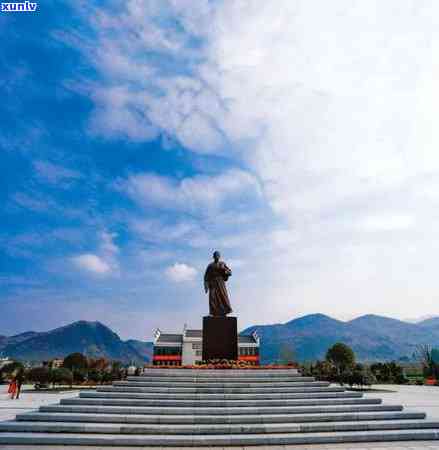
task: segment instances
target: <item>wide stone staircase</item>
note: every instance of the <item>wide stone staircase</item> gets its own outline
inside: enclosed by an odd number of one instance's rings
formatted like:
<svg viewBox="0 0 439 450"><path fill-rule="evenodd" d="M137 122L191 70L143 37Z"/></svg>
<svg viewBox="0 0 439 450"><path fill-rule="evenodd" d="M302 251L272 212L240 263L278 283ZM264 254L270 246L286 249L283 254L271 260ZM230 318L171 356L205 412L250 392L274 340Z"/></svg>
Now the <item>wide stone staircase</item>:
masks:
<svg viewBox="0 0 439 450"><path fill-rule="evenodd" d="M360 393L347 391L343 388L302 376L294 369L225 370L169 369L150 368L142 376L128 377L127 381L116 382L111 386L103 386L92 392L84 391L77 398L62 399L59 405L40 406L38 411L18 415L14 421L0 423L0 444L94 446L236 446L416 440L439 440L439 421L425 421L425 414L420 412L406 412L401 405L385 405L380 399L366 398Z"/></svg>

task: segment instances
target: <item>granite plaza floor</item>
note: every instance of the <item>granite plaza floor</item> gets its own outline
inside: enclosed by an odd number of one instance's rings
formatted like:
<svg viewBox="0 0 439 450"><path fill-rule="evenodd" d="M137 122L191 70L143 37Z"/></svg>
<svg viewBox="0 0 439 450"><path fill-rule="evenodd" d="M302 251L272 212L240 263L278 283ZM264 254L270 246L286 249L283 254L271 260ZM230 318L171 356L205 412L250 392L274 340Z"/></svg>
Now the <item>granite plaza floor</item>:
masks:
<svg viewBox="0 0 439 450"><path fill-rule="evenodd" d="M439 387L431 386L381 386L375 385L374 388L384 389L391 392L381 392L364 394L370 398L382 398L384 403L403 404L406 410L426 412L428 419L439 419ZM7 397L7 385L0 385L0 420L13 420L16 414L36 409L41 405L58 403L61 398L75 397L79 391L67 391L55 393L48 393L26 392L26 388L19 400L11 400ZM359 450L366 449L370 450L403 449L418 450L422 449L439 450L439 441L374 443L321 445L303 446L276 446L266 447L272 450L278 449L287 450L293 449L302 450L352 450ZM41 450L51 450L60 449L67 450L67 446L34 446L0 445L0 450L28 450L32 449ZM69 447L78 450L122 450L117 447ZM258 447L246 447L250 450L262 448ZM151 448L158 450L157 446ZM215 447L213 448L218 450L221 448ZM229 447L235 449L241 447Z"/></svg>
<svg viewBox="0 0 439 450"><path fill-rule="evenodd" d="M22 394L18 400L11 400L7 393L8 385L0 385L0 420L2 421L15 419L16 414L27 412L36 409L42 405L47 405L55 403L58 403L61 398L67 398L77 396L79 391L67 391L54 393L42 392L25 392L33 386L23 386Z"/></svg>

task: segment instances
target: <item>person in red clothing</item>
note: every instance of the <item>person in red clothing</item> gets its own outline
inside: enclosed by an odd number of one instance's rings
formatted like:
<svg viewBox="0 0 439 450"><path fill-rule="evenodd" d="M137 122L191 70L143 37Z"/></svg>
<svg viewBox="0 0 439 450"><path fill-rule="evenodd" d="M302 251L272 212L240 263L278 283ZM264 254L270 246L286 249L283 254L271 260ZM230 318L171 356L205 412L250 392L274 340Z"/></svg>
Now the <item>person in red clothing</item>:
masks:
<svg viewBox="0 0 439 450"><path fill-rule="evenodd" d="M16 387L16 392L15 399L19 399L20 394L21 392L21 388L23 383L24 377L24 372L22 368L20 368L17 373L15 377Z"/></svg>
<svg viewBox="0 0 439 450"><path fill-rule="evenodd" d="M12 395L11 396L11 399L13 399L15 395L17 388L17 384L15 378L15 377L10 381L8 389L8 394Z"/></svg>

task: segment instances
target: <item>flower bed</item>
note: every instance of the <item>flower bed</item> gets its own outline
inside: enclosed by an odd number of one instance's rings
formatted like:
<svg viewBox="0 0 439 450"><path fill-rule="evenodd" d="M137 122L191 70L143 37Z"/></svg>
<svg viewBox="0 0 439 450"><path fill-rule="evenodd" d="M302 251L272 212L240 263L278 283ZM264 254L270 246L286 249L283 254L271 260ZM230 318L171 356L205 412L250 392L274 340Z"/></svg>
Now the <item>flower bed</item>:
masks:
<svg viewBox="0 0 439 450"><path fill-rule="evenodd" d="M176 369L174 368L183 369L242 369L249 370L274 369L297 369L298 365L295 363L291 363L284 365L277 364L263 365L253 365L248 362L244 361L240 361L221 359L216 360L202 361L195 365L171 366L159 366L149 365L144 367L150 368L161 369Z"/></svg>

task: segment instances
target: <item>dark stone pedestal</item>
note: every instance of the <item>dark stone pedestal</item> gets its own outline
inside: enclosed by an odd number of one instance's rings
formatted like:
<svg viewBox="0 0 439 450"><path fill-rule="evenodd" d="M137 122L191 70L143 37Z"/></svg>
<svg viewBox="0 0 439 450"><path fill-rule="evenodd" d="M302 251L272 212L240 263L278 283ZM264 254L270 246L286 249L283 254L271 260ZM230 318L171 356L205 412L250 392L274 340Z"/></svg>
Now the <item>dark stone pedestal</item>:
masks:
<svg viewBox="0 0 439 450"><path fill-rule="evenodd" d="M215 317L209 316L203 318L203 332L202 355L203 360L220 359L237 360L238 356L238 344L237 321L237 317Z"/></svg>

